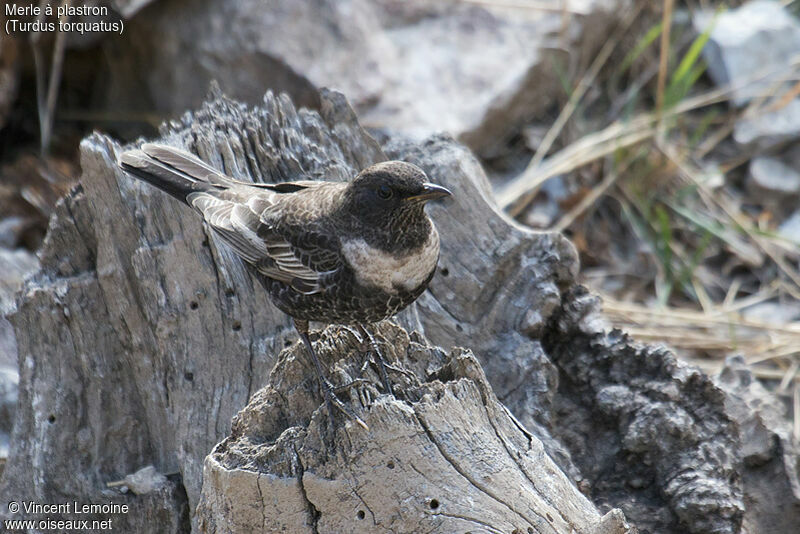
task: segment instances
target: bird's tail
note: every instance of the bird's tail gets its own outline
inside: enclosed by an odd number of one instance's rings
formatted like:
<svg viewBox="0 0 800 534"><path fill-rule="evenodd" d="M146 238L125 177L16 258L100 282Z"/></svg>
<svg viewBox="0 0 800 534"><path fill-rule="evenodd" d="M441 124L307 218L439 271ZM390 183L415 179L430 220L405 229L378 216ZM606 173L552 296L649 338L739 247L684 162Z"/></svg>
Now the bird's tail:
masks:
<svg viewBox="0 0 800 534"><path fill-rule="evenodd" d="M183 202L187 202L187 198L191 193L227 189L233 181L195 156L185 151L165 145L146 143L139 149L127 151L120 156L119 166L128 173L158 188Z"/></svg>

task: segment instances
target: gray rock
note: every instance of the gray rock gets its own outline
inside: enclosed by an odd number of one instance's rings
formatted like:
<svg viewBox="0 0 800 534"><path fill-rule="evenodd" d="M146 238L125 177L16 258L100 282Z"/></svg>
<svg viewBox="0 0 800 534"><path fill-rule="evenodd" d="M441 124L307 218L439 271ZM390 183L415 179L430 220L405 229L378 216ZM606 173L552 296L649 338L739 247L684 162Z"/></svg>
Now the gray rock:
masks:
<svg viewBox="0 0 800 534"><path fill-rule="evenodd" d="M800 198L800 174L790 162L777 157L765 156L760 156L752 159L749 166L749 174L747 184L747 190L752 195L751 202L758 203L780 209L784 206L794 206Z"/></svg>
<svg viewBox="0 0 800 534"><path fill-rule="evenodd" d="M0 247L8 249L16 248L21 241L22 234L31 224L31 220L20 216L10 216L0 219Z"/></svg>
<svg viewBox="0 0 800 534"><path fill-rule="evenodd" d="M746 114L735 123L733 137L736 142L743 145L755 144L761 146L766 146L796 138L800 132L800 99L795 98L779 109L773 110L768 107L760 109L754 114Z"/></svg>
<svg viewBox="0 0 800 534"><path fill-rule="evenodd" d="M747 319L760 322L771 325L784 325L796 321L800 321L800 302L789 300L785 302L765 302L754 305L747 308L742 311L743 317Z"/></svg>
<svg viewBox="0 0 800 534"><path fill-rule="evenodd" d="M148 5L154 2L156 0L111 0L111 4L114 6L115 10L121 14L123 18L129 18Z"/></svg>
<svg viewBox="0 0 800 534"><path fill-rule="evenodd" d="M780 94L791 86L794 81L785 79L787 66L791 61L795 61L800 53L800 23L778 0L756 0L718 15L712 10L700 11L694 16L693 23L697 33L712 27L710 39L703 51L711 77L719 85L731 84L735 87L731 101L735 106L742 106L754 99L769 94ZM740 144L765 144L796 137L800 132L800 99L796 98L779 109L766 109L745 116L736 123L733 138ZM744 83L752 77L762 75L758 83Z"/></svg>
<svg viewBox="0 0 800 534"><path fill-rule="evenodd" d="M161 489L168 485L168 480L166 476L158 472L153 465L149 465L127 476L122 480L107 483L107 487L118 487L123 491L131 491L137 495L144 495Z"/></svg>
<svg viewBox="0 0 800 534"><path fill-rule="evenodd" d="M500 14L475 6L462 6L437 15L387 29L385 34L394 49L395 58L385 60L384 89L374 105L359 107L359 115L367 126L386 128L408 135L419 141L434 132L444 131L456 137L478 152L490 151L502 142L515 127L520 128L524 119L542 112L553 100L547 96L559 91L558 79L552 68L552 61L565 62L564 55L547 46L550 38L562 26L559 17L552 14L534 20Z"/></svg>
<svg viewBox="0 0 800 534"><path fill-rule="evenodd" d="M740 106L769 90L777 76L785 75L786 66L800 51L800 24L783 6L779 0L757 0L744 3L741 7L718 14L713 10L700 11L693 17L693 25L698 34L712 28L709 41L703 51L711 77L719 85L731 83L737 86L732 99L735 105ZM737 85L761 72L773 74L762 81L742 87Z"/></svg>
<svg viewBox="0 0 800 534"><path fill-rule="evenodd" d="M784 238L800 245L800 209L792 213L779 227L777 233Z"/></svg>
<svg viewBox="0 0 800 534"><path fill-rule="evenodd" d="M5 460L8 456L10 435L12 431L17 400L19 376L15 369L10 367L0 366L0 459Z"/></svg>
<svg viewBox="0 0 800 534"><path fill-rule="evenodd" d="M16 294L21 288L25 278L39 268L39 261L35 255L23 249L12 250L0 248L0 282L0 316L4 315L10 311L13 307Z"/></svg>
<svg viewBox="0 0 800 534"><path fill-rule="evenodd" d="M216 79L230 96L256 104L266 88L288 92L297 104L317 107L315 87L331 86L347 94L366 126L402 132L420 140L434 132L446 131L479 152L488 152L531 118L552 106L552 95L563 91L553 62L566 63L564 48L581 50L589 58L603 43L620 7L627 5L627 0L594 0L575 4L582 12L572 16L564 34L562 13L549 11L489 9L460 2L385 0L374 2L365 0L283 1L241 0L233 2L175 0L151 5L146 14L127 21L125 34L109 43L114 50L108 102L128 101L132 107L174 114L200 105L209 80Z"/></svg>

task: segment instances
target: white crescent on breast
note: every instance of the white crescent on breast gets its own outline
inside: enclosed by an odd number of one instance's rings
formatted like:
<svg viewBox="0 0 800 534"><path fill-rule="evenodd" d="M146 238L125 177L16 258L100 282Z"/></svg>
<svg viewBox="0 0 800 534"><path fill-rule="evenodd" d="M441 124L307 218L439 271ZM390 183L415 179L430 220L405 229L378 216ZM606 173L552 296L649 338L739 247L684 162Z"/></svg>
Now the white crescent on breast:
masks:
<svg viewBox="0 0 800 534"><path fill-rule="evenodd" d="M410 291L420 286L428 277L435 267L438 259L439 247L439 234L433 226L432 230L426 242L417 249L402 255L395 255L370 246L362 239L345 240L342 244L342 251L346 260L353 269L360 284L379 288L388 293L397 294L401 288Z"/></svg>

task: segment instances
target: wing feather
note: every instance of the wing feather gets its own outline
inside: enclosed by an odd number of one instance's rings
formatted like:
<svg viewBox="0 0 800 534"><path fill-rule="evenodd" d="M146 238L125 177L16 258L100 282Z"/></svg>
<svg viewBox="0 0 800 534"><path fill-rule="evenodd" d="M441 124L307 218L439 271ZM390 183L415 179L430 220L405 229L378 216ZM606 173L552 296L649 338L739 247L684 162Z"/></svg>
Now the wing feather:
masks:
<svg viewBox="0 0 800 534"><path fill-rule="evenodd" d="M273 194L253 195L241 200L220 198L220 193L199 192L190 194L187 201L200 212L213 231L229 244L240 257L252 265L263 275L285 283L300 293L311 294L321 291L320 278L336 271L341 265L334 250L329 249L324 241L320 241L319 257L324 270L314 269L314 252L307 247L297 248L280 230L280 225L272 218L263 217L265 212L273 210L275 201Z"/></svg>

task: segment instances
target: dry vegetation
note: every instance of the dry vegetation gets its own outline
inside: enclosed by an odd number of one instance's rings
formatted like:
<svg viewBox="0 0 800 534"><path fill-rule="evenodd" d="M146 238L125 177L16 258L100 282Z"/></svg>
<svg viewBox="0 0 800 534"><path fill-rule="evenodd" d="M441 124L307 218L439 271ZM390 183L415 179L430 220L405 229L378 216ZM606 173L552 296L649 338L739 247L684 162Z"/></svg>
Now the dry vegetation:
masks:
<svg viewBox="0 0 800 534"><path fill-rule="evenodd" d="M743 354L757 376L795 407L795 436L800 437L800 323L790 321L777 311L800 300L800 243L778 235L775 230L785 215L774 206L759 204L742 187L750 158L782 149L786 141L755 148L742 148L730 138L736 121L743 116L755 117L788 105L800 92L800 56L777 75L772 68L754 73L747 81L718 88L708 79L702 54L710 29L697 36L687 21L677 22L676 12L733 7L719 2L686 2L675 6L672 0L664 0L660 5L641 3L621 17L616 30L596 56L568 80L559 113L550 127L529 143L532 158L522 174L498 186L498 203L521 221L543 229L565 231L580 250L584 281L604 296L604 309L611 323L643 341L663 342L675 348L684 358L712 373L720 370L727 355ZM772 86L742 110L728 104L734 89L768 78ZM556 214L540 215L555 198ZM548 190L551 179L559 183Z"/></svg>

